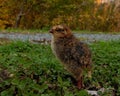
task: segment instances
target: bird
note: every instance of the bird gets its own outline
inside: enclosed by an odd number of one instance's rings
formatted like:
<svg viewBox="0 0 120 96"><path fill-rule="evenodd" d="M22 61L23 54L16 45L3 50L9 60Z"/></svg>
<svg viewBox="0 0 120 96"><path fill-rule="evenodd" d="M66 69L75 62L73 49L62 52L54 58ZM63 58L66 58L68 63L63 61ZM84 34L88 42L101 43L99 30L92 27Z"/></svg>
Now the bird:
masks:
<svg viewBox="0 0 120 96"><path fill-rule="evenodd" d="M49 33L51 33L52 34L51 47L52 50L54 55L55 55L64 67L71 75L76 81L77 83L77 88L79 89L83 89L84 87L83 80L84 80L83 76L84 78L84 72L87 72L87 76L90 77L91 77L92 63L92 54L90 49L87 44L81 41L73 34L71 30L67 25L62 25L63 24L59 25L56 25L52 26L50 30L49 29Z"/></svg>

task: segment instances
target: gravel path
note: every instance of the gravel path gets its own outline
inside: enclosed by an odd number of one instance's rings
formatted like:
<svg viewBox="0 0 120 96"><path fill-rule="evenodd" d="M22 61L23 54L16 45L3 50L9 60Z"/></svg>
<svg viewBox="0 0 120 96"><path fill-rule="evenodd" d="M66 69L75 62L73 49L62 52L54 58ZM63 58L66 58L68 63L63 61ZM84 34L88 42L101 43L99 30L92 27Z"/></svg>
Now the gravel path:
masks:
<svg viewBox="0 0 120 96"><path fill-rule="evenodd" d="M14 33L0 33L0 38L5 38L13 40L18 40L27 41L28 40L37 42L38 41L50 41L51 39L51 35L46 33L47 34L38 34L40 33L32 34L28 34ZM74 34L83 41L88 42L93 42L102 40L103 41L118 40L120 40L120 34L112 35L114 34L80 34L76 33L78 34Z"/></svg>

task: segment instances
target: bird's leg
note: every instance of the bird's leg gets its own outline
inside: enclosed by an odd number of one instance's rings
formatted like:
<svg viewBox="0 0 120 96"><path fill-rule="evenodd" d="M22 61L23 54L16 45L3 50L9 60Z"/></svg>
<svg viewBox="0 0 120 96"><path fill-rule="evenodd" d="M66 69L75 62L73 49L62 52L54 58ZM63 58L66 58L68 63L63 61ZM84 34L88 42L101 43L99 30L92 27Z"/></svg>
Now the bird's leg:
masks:
<svg viewBox="0 0 120 96"><path fill-rule="evenodd" d="M77 80L77 85L78 89L82 89L83 87L83 79L82 75L78 81Z"/></svg>

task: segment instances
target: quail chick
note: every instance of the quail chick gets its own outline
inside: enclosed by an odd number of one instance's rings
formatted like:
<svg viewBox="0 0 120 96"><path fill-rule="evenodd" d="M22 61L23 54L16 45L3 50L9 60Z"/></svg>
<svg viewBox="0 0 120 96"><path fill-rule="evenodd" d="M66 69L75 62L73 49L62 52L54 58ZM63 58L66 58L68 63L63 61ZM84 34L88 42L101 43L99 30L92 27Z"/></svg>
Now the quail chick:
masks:
<svg viewBox="0 0 120 96"><path fill-rule="evenodd" d="M72 76L76 79L77 83L77 85L78 89L82 89L84 84L83 83L83 74L86 69L90 78L91 74L91 62L92 64L91 56L91 52L88 47L87 44L86 44L82 42L74 36L69 27L68 27L64 25L56 25L51 28L49 32L52 34L51 46L52 50L55 55L61 62L64 66L67 71L71 73Z"/></svg>

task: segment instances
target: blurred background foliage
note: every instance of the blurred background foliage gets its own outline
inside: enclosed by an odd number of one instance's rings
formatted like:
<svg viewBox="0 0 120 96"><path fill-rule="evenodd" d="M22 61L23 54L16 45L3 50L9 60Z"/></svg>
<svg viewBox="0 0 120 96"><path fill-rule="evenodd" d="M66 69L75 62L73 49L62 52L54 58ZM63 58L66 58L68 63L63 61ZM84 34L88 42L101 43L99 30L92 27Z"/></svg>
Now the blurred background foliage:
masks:
<svg viewBox="0 0 120 96"><path fill-rule="evenodd" d="M64 23L71 27L72 29L77 30L82 30L99 31L108 32L106 31L112 32L116 32L120 31L120 7L119 0L114 0L113 2L105 3L99 3L95 2L96 0L52 0L0 0L0 29L14 28L27 29L43 29L48 28L53 25L60 24L64 24Z"/></svg>

